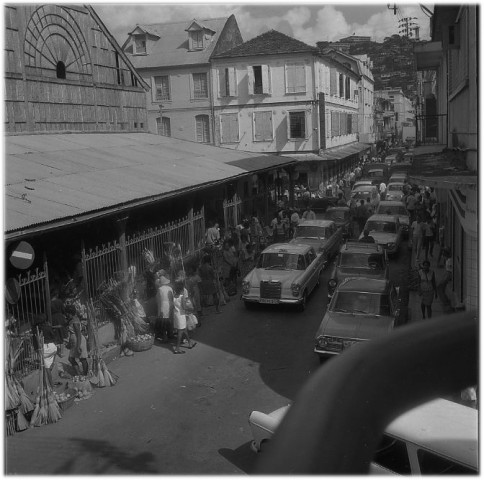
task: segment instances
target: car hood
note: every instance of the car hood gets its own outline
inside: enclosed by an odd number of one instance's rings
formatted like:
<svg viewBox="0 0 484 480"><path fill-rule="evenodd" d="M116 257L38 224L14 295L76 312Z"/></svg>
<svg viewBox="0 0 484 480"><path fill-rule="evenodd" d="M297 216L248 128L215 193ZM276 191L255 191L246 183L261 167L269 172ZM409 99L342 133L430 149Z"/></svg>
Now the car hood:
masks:
<svg viewBox="0 0 484 480"><path fill-rule="evenodd" d="M401 200L403 196L403 193L393 192L391 192L386 194L386 199L389 200Z"/></svg>
<svg viewBox="0 0 484 480"><path fill-rule="evenodd" d="M379 244L395 243L397 239L397 234L393 233L382 232L378 232L370 231L370 236L374 238L375 242Z"/></svg>
<svg viewBox="0 0 484 480"><path fill-rule="evenodd" d="M372 315L354 314L332 312L328 311L324 316L316 335L318 337L323 335L341 338L361 339L365 340L374 339L385 335L393 329L394 323L393 317Z"/></svg>
<svg viewBox="0 0 484 480"><path fill-rule="evenodd" d="M384 279L386 276L385 270L376 270L364 268L358 268L347 267L343 268L339 268L337 273L338 283L347 278L352 277L362 277L374 279Z"/></svg>
<svg viewBox="0 0 484 480"><path fill-rule="evenodd" d="M258 286L261 281L269 281L280 282L283 288L284 287L290 288L291 284L299 279L305 272L301 270L269 270L258 268L250 272L246 279L253 286Z"/></svg>

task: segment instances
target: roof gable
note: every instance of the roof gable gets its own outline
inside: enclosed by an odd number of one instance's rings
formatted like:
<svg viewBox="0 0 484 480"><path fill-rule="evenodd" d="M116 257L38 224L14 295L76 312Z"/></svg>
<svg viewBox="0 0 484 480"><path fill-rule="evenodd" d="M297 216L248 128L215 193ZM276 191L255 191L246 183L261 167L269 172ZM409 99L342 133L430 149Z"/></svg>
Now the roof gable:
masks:
<svg viewBox="0 0 484 480"><path fill-rule="evenodd" d="M318 48L308 45L303 42L293 38L275 30L270 30L236 47L216 55L213 58L218 58L244 56L292 53L319 53Z"/></svg>
<svg viewBox="0 0 484 480"><path fill-rule="evenodd" d="M206 26L202 23L194 19L190 24L185 30L186 31L191 32L189 31L194 31L207 30L213 33L215 33L215 31Z"/></svg>

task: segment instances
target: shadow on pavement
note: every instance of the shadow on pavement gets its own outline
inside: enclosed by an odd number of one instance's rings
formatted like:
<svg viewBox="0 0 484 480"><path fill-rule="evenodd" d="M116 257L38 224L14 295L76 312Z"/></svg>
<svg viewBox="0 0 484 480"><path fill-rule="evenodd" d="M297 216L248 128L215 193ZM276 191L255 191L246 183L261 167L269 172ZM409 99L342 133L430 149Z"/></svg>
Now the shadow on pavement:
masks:
<svg viewBox="0 0 484 480"><path fill-rule="evenodd" d="M235 450L227 449L225 448L219 449L219 454L229 461L239 469L245 473L249 474L253 473L258 459L257 454L252 451L250 447L250 442L247 442L239 447Z"/></svg>
<svg viewBox="0 0 484 480"><path fill-rule="evenodd" d="M158 473L154 465L149 465L154 462L155 458L152 453L146 452L133 455L112 445L108 442L89 439L74 438L69 440L76 444L73 450L77 454L76 458L82 461L83 451L91 457L97 458L99 462L98 465L90 465L86 468L89 474L99 474L110 473L114 470L121 470L125 472L137 474L154 474ZM75 465L76 460L69 459L53 473L56 474L68 474L74 471L79 472L79 468Z"/></svg>

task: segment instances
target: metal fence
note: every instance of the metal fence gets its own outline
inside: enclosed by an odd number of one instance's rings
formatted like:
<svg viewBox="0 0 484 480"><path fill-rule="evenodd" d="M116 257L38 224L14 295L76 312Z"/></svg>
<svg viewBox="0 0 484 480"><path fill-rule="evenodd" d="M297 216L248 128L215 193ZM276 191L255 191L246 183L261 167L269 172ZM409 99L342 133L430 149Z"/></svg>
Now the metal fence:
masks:
<svg viewBox="0 0 484 480"><path fill-rule="evenodd" d="M15 372L21 375L25 375L39 368L40 360L38 353L34 348L33 333L33 326L41 320L41 317L49 318L50 304L49 302L50 298L47 263L48 262L44 262L44 269L37 268L34 272L28 271L24 274L20 274L17 278L20 288L20 299L15 305L7 304L7 314L15 319L15 323L11 326L12 340L17 343L21 343L20 353L15 365Z"/></svg>

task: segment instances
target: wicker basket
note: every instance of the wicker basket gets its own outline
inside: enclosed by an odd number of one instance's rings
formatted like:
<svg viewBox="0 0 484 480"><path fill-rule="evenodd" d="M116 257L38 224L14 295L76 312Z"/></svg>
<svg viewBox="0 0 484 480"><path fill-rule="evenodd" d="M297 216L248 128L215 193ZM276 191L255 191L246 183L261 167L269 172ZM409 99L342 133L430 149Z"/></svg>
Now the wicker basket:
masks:
<svg viewBox="0 0 484 480"><path fill-rule="evenodd" d="M71 395L71 397L64 401L58 402L58 404L61 410L64 411L71 407L74 403L76 395L76 391L73 389L69 389L65 391L66 395L67 393Z"/></svg>
<svg viewBox="0 0 484 480"><path fill-rule="evenodd" d="M5 425L6 435L9 436L14 435L17 430L17 414L18 410L16 407L15 409L7 410L5 412Z"/></svg>
<svg viewBox="0 0 484 480"><path fill-rule="evenodd" d="M148 350L153 346L154 342L154 337L152 334L149 339L141 341L133 341L133 339L129 339L126 343L126 346L131 350L135 352L140 352Z"/></svg>

